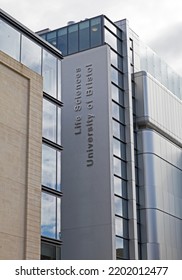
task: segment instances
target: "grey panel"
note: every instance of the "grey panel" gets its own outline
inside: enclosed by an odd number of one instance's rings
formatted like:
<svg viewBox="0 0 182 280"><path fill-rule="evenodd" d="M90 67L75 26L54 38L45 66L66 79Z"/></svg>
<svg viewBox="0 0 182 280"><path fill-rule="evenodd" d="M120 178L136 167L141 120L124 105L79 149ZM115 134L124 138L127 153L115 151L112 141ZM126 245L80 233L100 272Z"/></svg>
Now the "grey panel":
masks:
<svg viewBox="0 0 182 280"><path fill-rule="evenodd" d="M62 156L62 181L64 198L62 205L62 223L63 241L62 259L112 259L115 253L113 250L114 222L112 210L112 199L113 195L112 184L113 176L112 165L112 152L111 141L112 137L110 123L110 97L109 54L107 45L102 47L79 53L65 58L63 62L62 77L63 86L62 91L62 97L65 107L62 116L62 142L64 149Z"/></svg>

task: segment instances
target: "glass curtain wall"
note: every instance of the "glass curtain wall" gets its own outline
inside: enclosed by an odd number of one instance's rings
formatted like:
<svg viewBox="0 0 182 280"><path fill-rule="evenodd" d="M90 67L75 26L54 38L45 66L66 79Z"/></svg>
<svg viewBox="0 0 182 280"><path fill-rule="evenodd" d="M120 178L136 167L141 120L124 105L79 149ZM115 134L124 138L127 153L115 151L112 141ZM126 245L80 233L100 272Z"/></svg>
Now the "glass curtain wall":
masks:
<svg viewBox="0 0 182 280"><path fill-rule="evenodd" d="M126 159L126 149L125 126L125 113L124 100L123 67L122 44L122 37L121 30L112 23L106 18L104 16L104 40L110 47L111 71L111 81L112 103L112 114L113 136L113 159L114 167L113 165L114 177L114 193L115 219L115 235L116 257L118 259L129 259L129 252L128 229L128 211L127 188L127 182Z"/></svg>
<svg viewBox="0 0 182 280"><path fill-rule="evenodd" d="M62 194L61 189L61 152L62 148L61 143L61 109L62 105L61 98L61 55L58 57L52 53L36 41L31 38L26 34L23 34L8 23L0 19L0 50L6 53L32 70L43 76L43 125L42 164L42 208L41 217L42 253L41 259L51 259L60 258L61 232L61 198ZM53 36L49 36L52 40L53 40Z"/></svg>
<svg viewBox="0 0 182 280"><path fill-rule="evenodd" d="M45 34L39 35L41 36L50 43L57 47L62 53L65 56L82 51L92 48L97 47L103 44L102 28L103 24L102 22L104 17L100 16L98 17L82 21L81 22L69 25L66 27L58 29L54 31L49 32Z"/></svg>

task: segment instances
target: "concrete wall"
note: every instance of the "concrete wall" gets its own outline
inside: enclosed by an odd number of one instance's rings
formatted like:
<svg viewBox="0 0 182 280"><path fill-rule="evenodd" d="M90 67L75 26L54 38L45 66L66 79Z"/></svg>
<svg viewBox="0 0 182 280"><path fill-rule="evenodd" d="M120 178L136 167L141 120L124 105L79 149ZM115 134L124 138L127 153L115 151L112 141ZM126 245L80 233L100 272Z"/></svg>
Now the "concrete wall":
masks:
<svg viewBox="0 0 182 280"><path fill-rule="evenodd" d="M41 153L42 131L42 77L27 68L18 62L1 52L0 53L0 146L0 239L0 259L40 259L40 233L41 201Z"/></svg>

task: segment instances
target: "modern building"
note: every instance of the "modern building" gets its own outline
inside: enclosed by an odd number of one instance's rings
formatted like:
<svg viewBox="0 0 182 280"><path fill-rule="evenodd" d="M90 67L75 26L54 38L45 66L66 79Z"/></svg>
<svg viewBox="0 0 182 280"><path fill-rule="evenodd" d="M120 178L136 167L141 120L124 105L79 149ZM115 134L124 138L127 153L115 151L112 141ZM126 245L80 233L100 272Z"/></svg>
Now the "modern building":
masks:
<svg viewBox="0 0 182 280"><path fill-rule="evenodd" d="M0 259L53 259L60 258L60 250L62 241L61 236L61 199L62 195L61 186L61 153L62 149L61 140L61 110L62 106L61 95L61 64L62 56L60 52L48 43L43 40L0 9L0 155Z"/></svg>
<svg viewBox="0 0 182 280"><path fill-rule="evenodd" d="M64 198L62 204L62 235L63 239L62 254L62 259L182 259L182 130L182 78L178 75L149 48L142 43L139 38L130 28L126 19L114 23L104 16L99 16L94 18L70 24L57 30L45 32L41 36L61 51L65 57L62 66L62 96L65 108L62 117L62 139L64 150L62 157L62 179Z"/></svg>
<svg viewBox="0 0 182 280"><path fill-rule="evenodd" d="M0 29L1 80L0 87L0 136L1 157L0 166L0 259L115 259L182 259L182 101L182 78L177 74L151 50L142 43L139 38L130 28L127 19L114 23L103 15L68 25L53 31L47 30L35 34L1 10Z"/></svg>

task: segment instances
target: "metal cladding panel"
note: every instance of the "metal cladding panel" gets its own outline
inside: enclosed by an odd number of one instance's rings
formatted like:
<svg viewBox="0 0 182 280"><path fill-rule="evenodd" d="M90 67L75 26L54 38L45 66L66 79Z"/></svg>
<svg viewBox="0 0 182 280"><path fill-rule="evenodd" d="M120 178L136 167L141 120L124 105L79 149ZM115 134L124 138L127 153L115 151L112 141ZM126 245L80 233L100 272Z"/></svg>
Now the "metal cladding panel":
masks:
<svg viewBox="0 0 182 280"><path fill-rule="evenodd" d="M144 258L153 259L182 259L182 253L182 190L181 186L182 178L182 165L181 148L176 145L155 131L150 129L143 129L138 132L138 159L140 173L139 175L140 191L141 219L142 251Z"/></svg>
<svg viewBox="0 0 182 280"><path fill-rule="evenodd" d="M182 129L181 122L178 121L182 119L182 101L179 99L171 92L150 75L145 72L139 72L135 74L136 90L136 101L137 123L139 125L149 125L153 127L168 137L175 140L181 147L182 139Z"/></svg>
<svg viewBox="0 0 182 280"><path fill-rule="evenodd" d="M63 236L62 259L113 259L112 232L113 228L112 207L112 203L111 199L112 195L112 157L110 125L110 72L109 49L106 45L101 47L72 55L67 57L63 60L62 75L62 97L64 104L64 109L62 113L62 142L64 149L62 156L62 183L63 189L62 212L62 232Z"/></svg>

